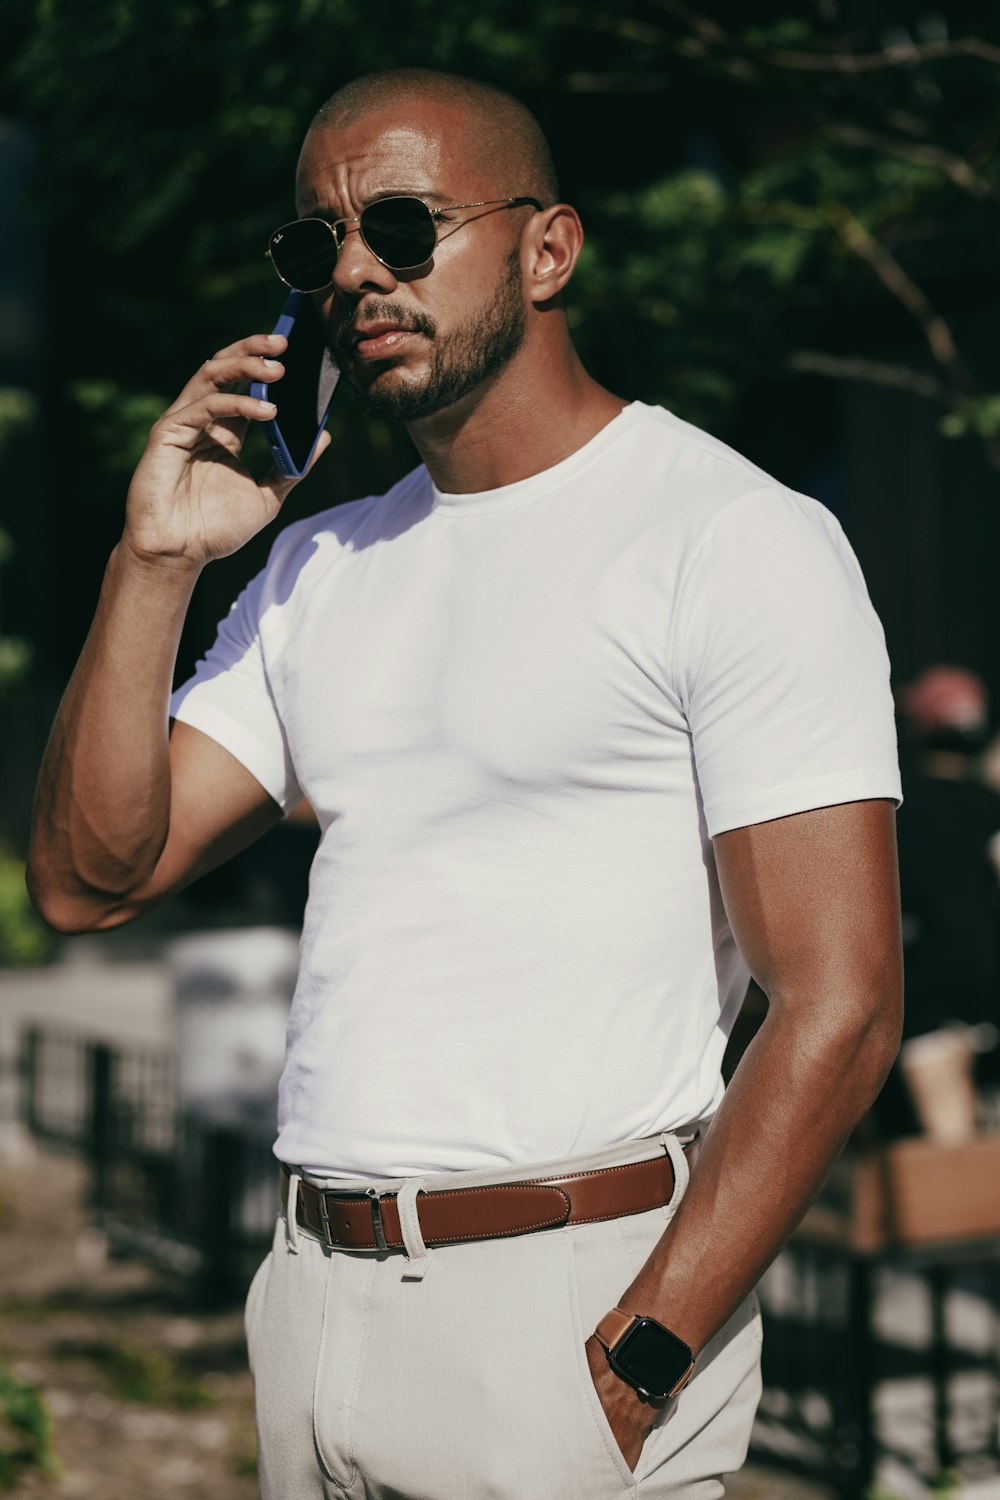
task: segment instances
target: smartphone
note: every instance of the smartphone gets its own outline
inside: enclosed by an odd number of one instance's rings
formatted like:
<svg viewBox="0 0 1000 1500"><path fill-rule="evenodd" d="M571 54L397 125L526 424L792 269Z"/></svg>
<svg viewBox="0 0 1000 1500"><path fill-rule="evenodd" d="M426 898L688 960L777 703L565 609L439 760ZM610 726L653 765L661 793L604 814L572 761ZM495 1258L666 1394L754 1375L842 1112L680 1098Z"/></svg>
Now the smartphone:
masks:
<svg viewBox="0 0 1000 1500"><path fill-rule="evenodd" d="M331 357L320 320L309 297L299 291L291 291L273 331L288 338L287 348L279 357L286 371L271 397L266 383L253 382L250 395L258 399L275 401L277 415L264 425L277 466L286 476L299 477L306 471L326 422L330 404L340 377L340 370Z"/></svg>

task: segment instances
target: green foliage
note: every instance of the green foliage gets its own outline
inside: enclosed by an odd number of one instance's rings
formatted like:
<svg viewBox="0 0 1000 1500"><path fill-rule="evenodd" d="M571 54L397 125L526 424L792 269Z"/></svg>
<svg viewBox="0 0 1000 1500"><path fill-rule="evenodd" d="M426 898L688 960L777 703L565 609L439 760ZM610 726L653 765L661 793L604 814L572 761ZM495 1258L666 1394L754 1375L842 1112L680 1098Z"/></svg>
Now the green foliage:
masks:
<svg viewBox="0 0 1000 1500"><path fill-rule="evenodd" d="M200 1408L211 1404L214 1398L205 1384L187 1371L166 1352L124 1342L101 1341L83 1345L65 1345L61 1352L67 1356L82 1356L88 1359L102 1372L109 1392L119 1399L140 1403L187 1410Z"/></svg>
<svg viewBox="0 0 1000 1500"><path fill-rule="evenodd" d="M248 1433L233 1455L232 1466L234 1473L242 1477L257 1477L259 1470L258 1457L255 1434Z"/></svg>
<svg viewBox="0 0 1000 1500"><path fill-rule="evenodd" d="M0 636L0 701L25 679L32 664L34 654L31 643L20 637L8 636Z"/></svg>
<svg viewBox="0 0 1000 1500"><path fill-rule="evenodd" d="M29 392L15 387L0 387L0 452L14 434L31 425L37 417L37 408L34 399ZM0 562L4 558L0 554Z"/></svg>
<svg viewBox="0 0 1000 1500"><path fill-rule="evenodd" d="M88 416L93 443L100 453L102 464L108 475L128 478L140 459L148 438L150 428L170 402L165 395L131 390L112 380L80 380L69 389L70 398Z"/></svg>
<svg viewBox="0 0 1000 1500"><path fill-rule="evenodd" d="M573 330L594 373L624 394L664 403L725 435L750 394L795 378L805 351L824 378L868 378L909 389L930 367L946 432L992 440L1000 364L993 324L1000 323L1000 193L995 64L961 55L859 72L798 66L796 58L877 54L900 16L889 0L872 0L848 35L831 6L707 7L714 33L649 0L628 8L571 0L407 1L374 25L367 0L37 0L22 12L0 81L8 107L39 123L45 134L45 172L36 207L48 228L55 283L73 504L95 514L117 504L150 422L208 352L272 321L281 295L262 256L267 232L291 213L293 167L301 137L317 105L343 81L373 69L408 63L464 71L515 88L538 112L552 137L569 196L583 211L589 242L570 295ZM338 401L338 448L346 461L324 468L332 501L393 477L411 458L374 425L348 435L350 406ZM903 285L912 285L950 330L972 375L964 385L937 358ZM952 21L956 37L976 28L974 11Z"/></svg>
<svg viewBox="0 0 1000 1500"><path fill-rule="evenodd" d="M51 949L51 936L36 915L30 903L25 886L25 865L0 842L0 964L17 966L37 964L45 961Z"/></svg>
<svg viewBox="0 0 1000 1500"><path fill-rule="evenodd" d="M960 1477L955 1471L947 1470L936 1475L932 1481L929 1493L933 1500L956 1500L959 1493ZM879 1485L875 1485L866 1490L866 1500L901 1500L899 1493Z"/></svg>
<svg viewBox="0 0 1000 1500"><path fill-rule="evenodd" d="M36 403L29 392L15 387L0 387L0 460L6 446L15 435L31 427L37 417ZM30 643L19 637L0 634L0 701L26 677L33 659L33 652ZM0 528L0 568L14 555L13 543L7 534ZM2 937L0 937L0 953L2 953Z"/></svg>
<svg viewBox="0 0 1000 1500"><path fill-rule="evenodd" d="M774 22L766 26L748 25L743 34L745 41L755 46L768 47L807 47L811 38L811 26L807 20L788 17Z"/></svg>
<svg viewBox="0 0 1000 1500"><path fill-rule="evenodd" d="M959 409L941 420L941 429L948 437L959 437L971 432L980 437L991 437L1000 436L1000 393L990 393L970 400Z"/></svg>
<svg viewBox="0 0 1000 1500"><path fill-rule="evenodd" d="M35 1386L17 1379L9 1368L0 1360L0 1488L11 1489L25 1470L37 1469L44 1477L54 1480L60 1476L61 1469L53 1443L51 1420L41 1392Z"/></svg>

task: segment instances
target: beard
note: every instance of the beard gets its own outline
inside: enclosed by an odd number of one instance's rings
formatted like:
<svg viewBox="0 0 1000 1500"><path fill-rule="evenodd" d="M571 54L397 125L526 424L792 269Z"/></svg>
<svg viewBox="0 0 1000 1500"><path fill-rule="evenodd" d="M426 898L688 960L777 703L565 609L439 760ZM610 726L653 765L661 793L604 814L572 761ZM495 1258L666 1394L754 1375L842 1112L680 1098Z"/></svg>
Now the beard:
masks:
<svg viewBox="0 0 1000 1500"><path fill-rule="evenodd" d="M522 298L519 249L513 249L491 300L438 342L436 322L425 315L413 313L389 301L368 302L365 308L365 319L390 318L431 340L431 366L419 384L407 385L385 380L377 373L369 384L360 382L352 372L341 351L350 347L354 318L345 321L336 331L332 352L354 386L366 415L408 423L430 416L458 402L504 368L518 350L524 340L526 321Z"/></svg>

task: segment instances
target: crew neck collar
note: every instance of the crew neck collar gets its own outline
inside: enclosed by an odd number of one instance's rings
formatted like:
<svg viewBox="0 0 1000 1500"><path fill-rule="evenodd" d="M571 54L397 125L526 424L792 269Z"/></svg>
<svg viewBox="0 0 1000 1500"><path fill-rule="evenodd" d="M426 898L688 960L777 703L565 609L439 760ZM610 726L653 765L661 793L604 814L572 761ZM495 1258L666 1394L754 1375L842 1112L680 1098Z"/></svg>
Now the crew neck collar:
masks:
<svg viewBox="0 0 1000 1500"><path fill-rule="evenodd" d="M624 407L584 445L561 461L523 479L504 486L479 492L452 493L439 490L429 475L433 511L454 514L471 514L528 501L566 482L602 456L631 426L643 409L643 403L633 401Z"/></svg>

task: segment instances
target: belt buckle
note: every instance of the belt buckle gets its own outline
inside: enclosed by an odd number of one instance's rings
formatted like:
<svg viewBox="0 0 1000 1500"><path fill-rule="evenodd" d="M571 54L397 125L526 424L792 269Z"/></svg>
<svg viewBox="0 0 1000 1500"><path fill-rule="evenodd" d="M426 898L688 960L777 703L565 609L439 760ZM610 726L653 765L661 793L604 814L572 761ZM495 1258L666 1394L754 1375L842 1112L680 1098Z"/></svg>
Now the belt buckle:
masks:
<svg viewBox="0 0 1000 1500"><path fill-rule="evenodd" d="M373 1227L376 1249L386 1251L390 1248L386 1242L380 1206L380 1196L377 1189L371 1188L362 1193L338 1193L334 1189L330 1195L342 1200L355 1201L369 1200L371 1204ZM319 1210L325 1245L331 1249L338 1248L338 1243L333 1239L327 1204L327 1191L319 1190Z"/></svg>
<svg viewBox="0 0 1000 1500"><path fill-rule="evenodd" d="M323 1232L323 1238L326 1248L332 1249L336 1248L331 1233L329 1215L327 1205L327 1192L321 1188L317 1193L320 1219Z"/></svg>
<svg viewBox="0 0 1000 1500"><path fill-rule="evenodd" d="M380 1195L376 1189L372 1188L367 1190L366 1195L371 1202L373 1223L376 1245L379 1250L386 1252L389 1248L385 1239L380 1204Z"/></svg>

